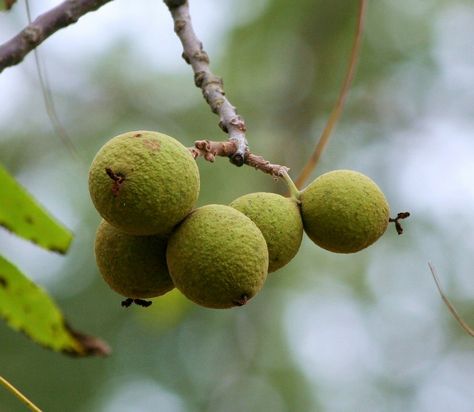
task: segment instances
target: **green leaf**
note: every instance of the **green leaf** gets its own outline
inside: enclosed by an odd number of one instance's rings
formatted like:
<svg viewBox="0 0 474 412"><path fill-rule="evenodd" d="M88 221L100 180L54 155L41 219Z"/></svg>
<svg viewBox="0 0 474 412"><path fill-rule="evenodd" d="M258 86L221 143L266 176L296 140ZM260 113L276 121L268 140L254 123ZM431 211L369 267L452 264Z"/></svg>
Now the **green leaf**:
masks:
<svg viewBox="0 0 474 412"><path fill-rule="evenodd" d="M0 165L0 225L20 236L31 241L46 249L62 253L66 252L72 240L72 235L70 231L52 217L43 207L39 205L31 195Z"/></svg>
<svg viewBox="0 0 474 412"><path fill-rule="evenodd" d="M17 0L0 0L0 11L9 10Z"/></svg>
<svg viewBox="0 0 474 412"><path fill-rule="evenodd" d="M46 292L26 277L12 264L0 255L0 317L4 318L9 326L15 330L23 332L34 341L42 346L74 356L101 355L106 355L111 351L104 342L98 339L73 330L65 321L59 309Z"/></svg>

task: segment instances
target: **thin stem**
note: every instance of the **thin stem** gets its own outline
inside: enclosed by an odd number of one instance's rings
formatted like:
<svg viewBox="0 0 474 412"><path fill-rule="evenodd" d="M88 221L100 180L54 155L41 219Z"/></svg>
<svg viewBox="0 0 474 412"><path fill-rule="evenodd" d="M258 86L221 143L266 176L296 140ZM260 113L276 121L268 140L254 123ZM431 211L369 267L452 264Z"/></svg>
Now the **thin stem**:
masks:
<svg viewBox="0 0 474 412"><path fill-rule="evenodd" d="M80 162L83 163L78 151L61 122L57 113L52 94L47 77L41 66L39 52L36 47L33 51L34 55L36 70L42 93L46 111L54 131L63 144L74 158ZM26 11L29 25L32 24L31 10L29 0L25 0Z"/></svg>
<svg viewBox="0 0 474 412"><path fill-rule="evenodd" d="M296 199L294 200L299 200L300 196L300 192L295 184L289 175L286 170L281 174L281 176L287 185L288 186L291 198Z"/></svg>
<svg viewBox="0 0 474 412"><path fill-rule="evenodd" d="M367 0L360 0L356 31L348 66L344 81L337 100L326 124L320 136L314 151L300 174L296 180L296 187L301 188L315 168L330 138L333 129L337 123L343 110L345 102L353 80L362 42L362 36L364 28L367 4Z"/></svg>
<svg viewBox="0 0 474 412"><path fill-rule="evenodd" d="M4 378L0 375L0 383L11 393L15 396L22 402L29 407L31 411L38 412L43 412L37 406L24 395L9 382Z"/></svg>
<svg viewBox="0 0 474 412"><path fill-rule="evenodd" d="M474 337L474 331L461 317L453 305L445 295L442 290L438 276L435 267L428 261L428 265L434 280L439 293L444 302L455 319L460 325L464 330L467 333L472 337Z"/></svg>

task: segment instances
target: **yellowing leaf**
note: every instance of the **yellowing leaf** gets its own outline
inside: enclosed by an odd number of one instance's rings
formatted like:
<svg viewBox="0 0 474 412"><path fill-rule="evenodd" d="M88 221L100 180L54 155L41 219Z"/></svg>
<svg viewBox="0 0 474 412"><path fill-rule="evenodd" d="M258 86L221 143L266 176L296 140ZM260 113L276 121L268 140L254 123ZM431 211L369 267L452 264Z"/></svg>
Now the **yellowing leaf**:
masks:
<svg viewBox="0 0 474 412"><path fill-rule="evenodd" d="M66 252L72 240L72 235L70 231L54 219L43 207L39 205L31 195L0 165L0 225L14 233L46 249L62 253Z"/></svg>
<svg viewBox="0 0 474 412"><path fill-rule="evenodd" d="M107 355L110 351L107 345L99 339L72 330L65 321L59 309L46 292L26 277L12 264L0 255L0 317L4 318L10 327L25 334L38 344L56 351L75 356L100 355Z"/></svg>

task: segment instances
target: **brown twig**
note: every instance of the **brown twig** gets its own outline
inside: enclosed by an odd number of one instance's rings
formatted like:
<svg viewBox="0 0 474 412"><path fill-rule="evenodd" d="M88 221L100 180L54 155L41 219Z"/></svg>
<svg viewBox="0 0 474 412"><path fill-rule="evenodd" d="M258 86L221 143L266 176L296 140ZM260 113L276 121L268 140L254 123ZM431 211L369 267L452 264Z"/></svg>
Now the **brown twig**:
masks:
<svg viewBox="0 0 474 412"><path fill-rule="evenodd" d="M474 337L474 331L461 317L455 308L451 303L442 290L438 276L435 267L428 261L428 265L434 280L439 293L444 302L455 319L464 330L467 333L472 337Z"/></svg>
<svg viewBox="0 0 474 412"><path fill-rule="evenodd" d="M184 0L164 0L170 11L174 22L174 27L183 47L183 59L192 66L196 86L201 89L204 97L213 112L220 117L219 125L222 130L228 134L228 141L218 141L200 140L195 142L195 146L190 149L194 157L202 156L208 161L214 162L216 156L228 157L236 166L248 165L271 175L276 178L281 177L290 169L286 167L270 163L261 156L251 153L248 148L248 144L245 136L246 126L242 117L238 115L236 109L229 101L225 95L222 79L211 72L209 65L209 57L203 48L202 42L197 38L192 25L188 2Z"/></svg>
<svg viewBox="0 0 474 412"><path fill-rule="evenodd" d="M36 18L33 22L29 24L18 34L0 46L0 73L7 67L15 65L21 62L27 54L41 44L44 40L57 31L75 22L86 13L96 10L112 0L67 0Z"/></svg>
<svg viewBox="0 0 474 412"><path fill-rule="evenodd" d="M249 155L248 148L248 144L245 136L246 126L243 118L238 115L236 109L229 101L225 95L222 79L211 72L209 65L209 55L204 51L202 43L197 37L192 25L188 2L183 0L164 0L170 10L174 23L174 29L182 44L183 48L183 59L192 66L196 86L202 90L202 94L209 105L213 113L217 114L220 118L219 125L222 130L227 133L229 141L235 143L235 150L228 156L234 165L241 166L247 162L246 156Z"/></svg>
<svg viewBox="0 0 474 412"><path fill-rule="evenodd" d="M301 188L315 168L330 138L331 133L337 122L343 110L346 99L353 80L362 42L362 36L364 28L367 4L367 0L359 0L359 9L355 36L353 45L345 78L335 105L323 130L320 136L314 151L295 182L297 187Z"/></svg>
<svg viewBox="0 0 474 412"><path fill-rule="evenodd" d="M236 152L238 147L235 141L230 140L228 141L219 141L199 140L195 142L195 146L189 149L191 152L194 158L201 156L206 160L212 162L214 161L216 156L227 157L231 158ZM284 174L288 172L289 168L285 166L270 163L261 156L251 153L248 149L245 151L244 164L245 164L263 172L269 174L275 178L283 177Z"/></svg>

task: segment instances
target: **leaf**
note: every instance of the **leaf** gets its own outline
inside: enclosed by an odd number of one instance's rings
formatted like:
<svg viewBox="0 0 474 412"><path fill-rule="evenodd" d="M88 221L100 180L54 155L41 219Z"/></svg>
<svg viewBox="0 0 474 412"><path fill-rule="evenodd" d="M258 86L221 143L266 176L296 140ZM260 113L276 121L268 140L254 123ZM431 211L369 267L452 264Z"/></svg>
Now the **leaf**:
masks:
<svg viewBox="0 0 474 412"><path fill-rule="evenodd" d="M0 0L0 11L9 10L10 10L14 3L16 3L17 0Z"/></svg>
<svg viewBox="0 0 474 412"><path fill-rule="evenodd" d="M56 305L44 290L27 278L12 264L0 255L0 317L4 318L9 326L15 330L23 332L35 342L54 351L59 351L72 356L82 356L95 355L104 356L109 354L110 350L107 344L99 339L83 334L72 329L65 321L62 314Z"/></svg>
<svg viewBox="0 0 474 412"><path fill-rule="evenodd" d="M46 249L62 253L66 252L72 240L72 235L70 231L57 221L41 206L36 201L0 164L0 225L20 236Z"/></svg>

